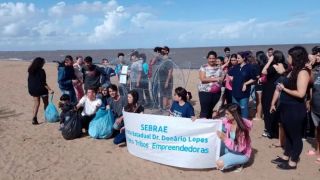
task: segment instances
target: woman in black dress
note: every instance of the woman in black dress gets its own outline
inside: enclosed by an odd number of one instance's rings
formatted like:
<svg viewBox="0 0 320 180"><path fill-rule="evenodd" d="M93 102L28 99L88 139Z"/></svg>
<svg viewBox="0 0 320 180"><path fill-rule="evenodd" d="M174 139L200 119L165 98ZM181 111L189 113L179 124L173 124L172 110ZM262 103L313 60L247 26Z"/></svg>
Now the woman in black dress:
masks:
<svg viewBox="0 0 320 180"><path fill-rule="evenodd" d="M265 131L262 135L262 136L270 138L277 138L278 136L278 118L280 117L277 117L275 112L271 113L270 112L270 108L273 95L276 88L276 83L283 74L284 72L281 74L277 71L276 70L277 66L283 66L285 70L287 67L284 54L280 51L276 50L273 54L268 60L262 71L262 74L266 75L266 81L267 82L263 83L262 90L262 105L264 117L265 127ZM282 146L283 142L280 142L280 144L275 146Z"/></svg>
<svg viewBox="0 0 320 180"><path fill-rule="evenodd" d="M29 93L33 98L34 102L33 111L33 117L32 124L35 125L39 124L37 120L37 115L40 104L40 96L42 99L44 104L44 108L45 110L48 104L48 91L50 91L50 93L54 93L53 92L46 82L46 74L43 68L45 61L42 57L36 57L32 62L28 69L28 89Z"/></svg>

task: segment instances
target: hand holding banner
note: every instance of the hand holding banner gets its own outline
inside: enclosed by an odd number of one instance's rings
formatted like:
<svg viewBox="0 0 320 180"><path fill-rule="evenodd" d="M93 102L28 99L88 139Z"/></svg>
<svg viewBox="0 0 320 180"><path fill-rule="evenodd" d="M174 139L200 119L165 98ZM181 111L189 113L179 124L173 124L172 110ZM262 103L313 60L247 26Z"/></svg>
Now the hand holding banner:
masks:
<svg viewBox="0 0 320 180"><path fill-rule="evenodd" d="M141 158L167 165L185 168L211 168L216 167L215 163L220 154L220 140L217 136L216 131L221 130L222 122L219 120L215 120L199 119L194 122L187 118L182 118L176 117L133 113L123 112L126 131L127 146L130 153Z"/></svg>

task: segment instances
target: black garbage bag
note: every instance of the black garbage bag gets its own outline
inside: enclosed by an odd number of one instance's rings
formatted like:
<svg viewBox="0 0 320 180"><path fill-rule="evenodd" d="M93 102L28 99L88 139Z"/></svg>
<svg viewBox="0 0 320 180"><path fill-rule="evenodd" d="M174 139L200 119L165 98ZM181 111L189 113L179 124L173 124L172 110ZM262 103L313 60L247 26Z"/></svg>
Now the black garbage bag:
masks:
<svg viewBox="0 0 320 180"><path fill-rule="evenodd" d="M66 120L65 121L63 126L61 129L62 135L66 140L70 140L81 137L82 133L82 126L81 111L77 110L79 111L72 111L71 114L72 112L70 119Z"/></svg>

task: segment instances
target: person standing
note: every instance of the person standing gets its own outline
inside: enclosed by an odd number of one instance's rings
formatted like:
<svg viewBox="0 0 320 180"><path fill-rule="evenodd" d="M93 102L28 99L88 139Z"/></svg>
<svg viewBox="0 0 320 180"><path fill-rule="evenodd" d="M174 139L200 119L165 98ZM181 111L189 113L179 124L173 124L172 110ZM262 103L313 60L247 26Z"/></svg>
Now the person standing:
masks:
<svg viewBox="0 0 320 180"><path fill-rule="evenodd" d="M78 84L79 82L76 76L75 77L75 72L73 66L73 60L72 56L68 55L67 55L63 63L59 63L58 70L58 82L60 90L61 90L61 94L66 94L70 96L71 102L72 103L76 104L77 103L77 99L76 94L74 89L74 85Z"/></svg>
<svg viewBox="0 0 320 180"><path fill-rule="evenodd" d="M162 49L161 54L162 52L162 59L163 61L159 67L159 76L160 94L160 98L162 101L162 105L160 101L160 107L164 110L166 110L170 108L171 100L172 100L173 80L173 62L169 55L170 50L169 47L165 46Z"/></svg>
<svg viewBox="0 0 320 180"><path fill-rule="evenodd" d="M248 106L251 88L251 84L255 82L256 76L256 75L251 65L246 63L248 54L245 52L239 52L238 54L237 52L237 57L238 65L237 65L228 72L229 76L232 81L232 102L237 104L239 105L241 109L241 113L243 118L248 118L249 116L249 111Z"/></svg>
<svg viewBox="0 0 320 180"><path fill-rule="evenodd" d="M76 92L77 101L78 101L84 96L83 83L83 75L82 71L84 62L82 56L77 56L76 59L76 63L73 64L74 71L75 73L76 78L77 76L78 82L79 83L74 84L75 94Z"/></svg>
<svg viewBox="0 0 320 180"><path fill-rule="evenodd" d="M223 71L219 66L216 66L216 61L217 55L215 51L209 51L207 55L207 58L208 62L200 67L199 74L199 76L200 82L198 86L199 95L200 107L201 107L200 114L200 118L204 118L211 119L212 117L213 109L218 102L220 98L221 94L221 84L224 78Z"/></svg>
<svg viewBox="0 0 320 180"><path fill-rule="evenodd" d="M95 91L97 91L101 84L100 83L100 78L101 74L104 74L100 69L98 66L94 65L92 61L92 57L88 56L84 59L85 65L84 69L83 67L84 83L84 87L85 91L87 91L89 87L95 89Z"/></svg>
<svg viewBox="0 0 320 180"><path fill-rule="evenodd" d="M47 85L46 80L46 74L43 68L45 61L42 57L38 57L33 60L28 69L28 90L29 94L33 97L34 104L33 109L33 115L32 124L35 125L39 124L37 118L37 116L40 104L40 99L41 97L44 104L44 108L45 110L48 104L48 92L53 93L54 91Z"/></svg>
<svg viewBox="0 0 320 180"><path fill-rule="evenodd" d="M101 65L102 63L101 71L105 72L102 74L101 75L100 81L101 85L102 86L106 87L110 85L111 83L110 79L111 77L116 75L114 69L110 67L109 60L105 58L103 60L102 58Z"/></svg>
<svg viewBox="0 0 320 180"><path fill-rule="evenodd" d="M265 127L265 131L262 135L262 136L270 138L276 138L279 132L279 138L280 142L281 143L273 145L276 147L283 146L284 143L281 137L283 133L282 128L283 127L279 126L280 129L278 130L279 117L279 113L278 112L274 112L270 113L270 107L272 100L273 94L276 88L276 82L280 80L280 78L285 72L286 71L279 72L275 69L279 67L277 66L282 66L285 70L287 67L285 57L281 51L277 50L276 49L271 57L270 57L265 65L262 70L262 75L266 76L266 78L265 82L262 82L262 106L263 110ZM262 55L258 56L259 59L266 55L260 54Z"/></svg>
<svg viewBox="0 0 320 180"><path fill-rule="evenodd" d="M317 46L312 49L312 53L311 58L314 60L310 60L313 62L312 67L312 80L313 84L312 89L311 98L308 102L311 109L311 115L313 122L315 126L316 136L316 140L315 149L313 150L309 150L307 154L308 155L317 155L316 163L320 164L320 47L318 46Z"/></svg>
<svg viewBox="0 0 320 180"><path fill-rule="evenodd" d="M288 63L292 65L292 70L290 74L283 80L283 83L278 83L277 88L274 94L270 110L271 112L276 110L275 104L277 100L280 91L281 91L279 108L281 119L286 136L284 152L283 156L275 159L270 162L277 164L277 168L285 170L296 169L303 146L302 137L302 131L303 125L307 110L305 100L307 89L311 79L310 74L310 70L306 68L308 61L308 54L304 47L296 46L288 50Z"/></svg>

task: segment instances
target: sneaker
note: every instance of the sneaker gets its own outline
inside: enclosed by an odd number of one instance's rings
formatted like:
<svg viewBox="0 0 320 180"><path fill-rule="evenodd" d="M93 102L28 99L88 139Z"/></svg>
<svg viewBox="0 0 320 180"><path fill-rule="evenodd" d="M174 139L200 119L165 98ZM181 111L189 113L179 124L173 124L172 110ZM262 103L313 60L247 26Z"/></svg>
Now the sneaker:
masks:
<svg viewBox="0 0 320 180"><path fill-rule="evenodd" d="M272 138L271 137L271 135L267 132L265 132L261 135L264 137Z"/></svg>
<svg viewBox="0 0 320 180"><path fill-rule="evenodd" d="M297 167L297 165L293 166L290 166L288 162L286 162L284 163L278 164L277 167L278 169L285 170L295 170Z"/></svg>
<svg viewBox="0 0 320 180"><path fill-rule="evenodd" d="M241 165L237 167L233 172L238 173L242 171L243 169L243 165Z"/></svg>
<svg viewBox="0 0 320 180"><path fill-rule="evenodd" d="M277 164L277 165L285 163L288 163L289 160L286 160L278 156L276 157L278 158L271 160L271 163Z"/></svg>

